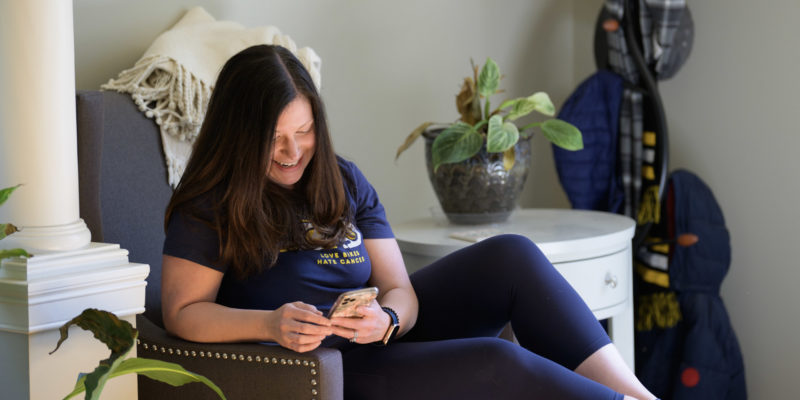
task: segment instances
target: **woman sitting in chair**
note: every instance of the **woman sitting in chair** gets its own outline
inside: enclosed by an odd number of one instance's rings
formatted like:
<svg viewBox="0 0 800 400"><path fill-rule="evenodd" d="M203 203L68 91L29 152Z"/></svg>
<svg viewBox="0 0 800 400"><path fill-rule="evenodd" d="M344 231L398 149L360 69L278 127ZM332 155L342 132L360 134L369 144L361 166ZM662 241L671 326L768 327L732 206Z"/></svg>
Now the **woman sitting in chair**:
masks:
<svg viewBox="0 0 800 400"><path fill-rule="evenodd" d="M340 348L343 359L345 399L388 399L431 398L654 399L637 380L586 305L532 242L521 236L505 235L487 239L450 255L409 276L378 196L357 166L335 155L321 99L304 66L283 47L262 45L246 49L230 59L220 72L193 154L166 211L167 233L164 248L162 299L165 327L178 337L197 342L273 342L301 353L323 346ZM358 308L356 317L326 317L340 293L372 286L379 288L379 297ZM510 321L520 345L496 337Z"/></svg>

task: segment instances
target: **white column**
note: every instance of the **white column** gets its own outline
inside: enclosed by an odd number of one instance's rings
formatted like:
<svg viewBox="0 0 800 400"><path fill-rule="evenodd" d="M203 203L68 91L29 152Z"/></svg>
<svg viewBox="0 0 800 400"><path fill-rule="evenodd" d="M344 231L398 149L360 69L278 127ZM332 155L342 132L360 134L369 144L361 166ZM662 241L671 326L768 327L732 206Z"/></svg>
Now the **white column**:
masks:
<svg viewBox="0 0 800 400"><path fill-rule="evenodd" d="M71 250L86 247L90 240L90 233L79 216L75 104L75 85L72 2L63 0L0 0L0 155L0 188L23 184L0 209L0 221L13 223L23 230L0 243L0 248L22 247L32 253Z"/></svg>
<svg viewBox="0 0 800 400"><path fill-rule="evenodd" d="M89 333L74 327L70 329L69 339L51 356L59 337L58 328L86 308L92 307L110 311L133 324L136 315L144 310L145 279L149 271L148 265L129 263L127 251L114 244L90 243L90 234L79 214L79 201L77 160L72 2L67 0L0 0L0 188L23 184L0 209L0 222L12 222L22 230L0 241L0 248L25 248L34 257L5 259L0 265L0 395L4 399L49 399L62 398L71 391L80 372L91 372L100 360L109 357L109 350ZM103 392L103 399L137 399L137 388L135 375L111 379Z"/></svg>

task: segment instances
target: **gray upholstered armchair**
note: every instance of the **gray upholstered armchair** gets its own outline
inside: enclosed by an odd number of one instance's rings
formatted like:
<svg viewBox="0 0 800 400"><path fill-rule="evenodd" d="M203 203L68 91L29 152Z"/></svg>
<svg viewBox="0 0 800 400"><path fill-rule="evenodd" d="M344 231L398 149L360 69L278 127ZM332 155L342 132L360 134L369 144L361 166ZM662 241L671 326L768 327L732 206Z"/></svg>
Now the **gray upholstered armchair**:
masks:
<svg viewBox="0 0 800 400"><path fill-rule="evenodd" d="M163 328L160 303L161 256L162 252L164 211L171 194L167 176L158 126L140 112L129 96L113 92L86 91L77 93L77 114L81 215L91 231L93 241L115 243L128 250L130 261L149 264L151 269L146 290L146 311L136 319L139 332L138 356L178 363L189 370L206 376L218 385L229 399L275 398L280 399L342 399L342 378L341 355L337 350L323 348L307 353L297 353L278 346L255 344L202 344L185 341L168 335ZM139 381L139 399L214 399L217 395L202 384L191 384L176 388L140 376Z"/></svg>

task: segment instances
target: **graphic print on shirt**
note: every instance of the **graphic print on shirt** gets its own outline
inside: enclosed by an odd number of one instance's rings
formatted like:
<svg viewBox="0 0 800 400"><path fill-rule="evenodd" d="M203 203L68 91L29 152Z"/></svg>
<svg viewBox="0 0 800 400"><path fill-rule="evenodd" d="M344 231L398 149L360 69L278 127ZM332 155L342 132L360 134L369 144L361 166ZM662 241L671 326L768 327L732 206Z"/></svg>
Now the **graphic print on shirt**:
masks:
<svg viewBox="0 0 800 400"><path fill-rule="evenodd" d="M326 249L320 247L313 250L320 252L316 261L317 265L338 265L359 264L366 261L361 248L363 240L361 232L350 222L347 227L347 232L345 241L339 247ZM306 234L308 238L315 238L318 234L314 229L312 224L308 221L304 221L304 225L306 229Z"/></svg>

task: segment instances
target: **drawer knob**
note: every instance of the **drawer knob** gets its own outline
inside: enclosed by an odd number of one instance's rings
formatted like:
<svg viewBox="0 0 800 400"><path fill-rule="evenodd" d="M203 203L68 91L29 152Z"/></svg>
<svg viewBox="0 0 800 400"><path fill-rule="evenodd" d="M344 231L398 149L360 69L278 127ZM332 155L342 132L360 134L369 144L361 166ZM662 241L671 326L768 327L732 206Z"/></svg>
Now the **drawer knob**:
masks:
<svg viewBox="0 0 800 400"><path fill-rule="evenodd" d="M605 284L609 287L613 289L617 287L618 283L618 279L616 275L609 272L609 273L606 274L605 279Z"/></svg>

